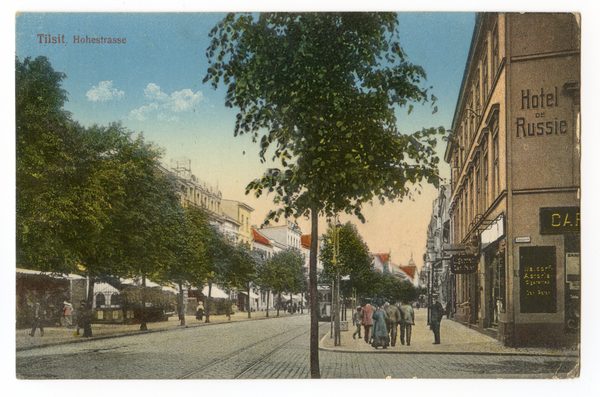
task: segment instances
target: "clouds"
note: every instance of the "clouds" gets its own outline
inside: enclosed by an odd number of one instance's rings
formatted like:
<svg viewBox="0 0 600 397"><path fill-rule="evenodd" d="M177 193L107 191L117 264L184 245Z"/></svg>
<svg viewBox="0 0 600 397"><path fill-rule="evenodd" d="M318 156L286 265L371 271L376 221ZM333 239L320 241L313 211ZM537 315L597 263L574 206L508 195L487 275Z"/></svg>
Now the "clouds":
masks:
<svg viewBox="0 0 600 397"><path fill-rule="evenodd" d="M102 81L97 86L93 86L86 94L88 101L97 102L104 102L114 100L119 100L123 99L125 95L125 91L120 91L113 87L112 81Z"/></svg>
<svg viewBox="0 0 600 397"><path fill-rule="evenodd" d="M174 113L182 113L191 111L204 99L201 90L195 93L190 89L184 89L180 91L175 91L170 95L161 91L160 86L150 82L144 90L144 96L146 100L150 101L149 105L141 107L130 112L130 117L140 121L144 121L154 117L160 121L176 122L180 119Z"/></svg>

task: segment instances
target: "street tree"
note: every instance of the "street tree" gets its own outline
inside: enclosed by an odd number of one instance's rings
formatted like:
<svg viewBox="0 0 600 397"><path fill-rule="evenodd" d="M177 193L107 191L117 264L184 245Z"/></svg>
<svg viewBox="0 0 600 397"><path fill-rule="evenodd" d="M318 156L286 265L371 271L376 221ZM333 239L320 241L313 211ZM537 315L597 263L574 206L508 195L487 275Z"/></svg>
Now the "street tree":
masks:
<svg viewBox="0 0 600 397"><path fill-rule="evenodd" d="M178 222L172 224L173 228L170 234L171 238L169 248L172 254L172 260L165 262L160 271L158 280L164 283L175 283L179 286L178 306L178 313L181 325L185 325L184 285L190 285L202 290L209 269L206 241L210 232L207 212L194 206L185 206L180 208L181 213L175 213L179 218Z"/></svg>
<svg viewBox="0 0 600 397"><path fill-rule="evenodd" d="M281 306L282 298L281 296L283 292L294 293L298 293L302 291L304 274L303 268L304 260L300 252L294 249L290 249L274 254L264 265L261 278L263 285L274 292L278 297L277 312L278 317Z"/></svg>
<svg viewBox="0 0 600 397"><path fill-rule="evenodd" d="M248 299L246 310L247 308L248 318L251 318L250 295L252 284L256 278L257 272L257 264L248 244L238 243L231 248L229 257L222 262L223 266L219 269L219 276L220 284L229 290L234 289L245 289Z"/></svg>
<svg viewBox="0 0 600 397"><path fill-rule="evenodd" d="M61 87L65 74L54 71L47 57L16 61L17 215L17 266L51 272L83 274L89 278L88 296L84 336L92 336L88 318L91 313L95 278L101 276L141 276L154 275L159 267L173 259L167 231L177 222L178 200L173 183L156 170L162 150L118 124L111 124L107 127L93 126L85 129L73 121L63 107L68 95Z"/></svg>
<svg viewBox="0 0 600 397"><path fill-rule="evenodd" d="M254 142L260 142L260 157L263 162L267 154L280 163L282 169L270 169L261 177L248 184L247 191L259 196L263 193L274 193L274 202L281 207L267 216L267 221L292 216L311 216L311 246L309 280L311 299L311 332L310 355L311 377L319 378L316 259L317 260L318 215L330 216L342 212L354 214L363 222L362 205L373 200L384 201L411 195L410 185L424 181L437 185L439 158L435 155L436 136L445 132L442 127L425 129L409 134L399 133L396 109L407 106L409 115L414 103L436 102L424 86L425 72L421 67L411 64L399 43L398 22L396 13L263 13L256 18L253 14L228 14L210 33L211 41L206 53L210 62L204 82L210 81L215 90L220 84L227 86L225 105L239 110L234 129L234 135L249 134Z"/></svg>
<svg viewBox="0 0 600 397"><path fill-rule="evenodd" d="M337 269L340 277L349 276L349 280L340 285L340 291L343 296L351 296L355 293L364 296L365 292L370 292L370 285L372 282L372 276L373 268L371 255L368 247L358 232L357 227L350 222L338 227L337 231L338 235ZM320 253L320 258L323 264L323 273L322 278L323 282L330 284L335 274L335 270L333 260L335 232L331 226L323 237L323 246Z"/></svg>

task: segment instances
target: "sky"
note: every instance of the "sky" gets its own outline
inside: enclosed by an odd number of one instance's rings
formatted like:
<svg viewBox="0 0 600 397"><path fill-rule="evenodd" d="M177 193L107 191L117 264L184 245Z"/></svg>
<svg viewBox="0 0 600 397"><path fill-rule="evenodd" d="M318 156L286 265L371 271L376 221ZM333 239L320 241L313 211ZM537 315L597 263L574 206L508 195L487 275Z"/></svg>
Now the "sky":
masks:
<svg viewBox="0 0 600 397"><path fill-rule="evenodd" d="M104 125L117 121L165 150L162 162L170 168L171 159L190 158L192 171L200 180L221 191L224 198L243 201L255 209L252 215L253 224L260 226L272 205L272 197L245 195L245 186L270 167L279 165L269 161L261 165L258 153L259 147L247 136L233 137L236 110L224 107L226 87L222 86L215 90L202 82L208 67L205 51L209 42L208 32L224 17L223 13L86 13L20 13L16 19L16 54L18 58L47 56L56 70L64 72L67 77L63 84L69 99L65 107L83 126ZM424 127L450 127L474 27L475 13L398 13L400 42L412 63L422 66L427 74L426 87L433 86L430 92L438 98L438 113L432 114L431 104L419 105L409 116L406 107L397 111L400 133L412 133ZM433 186L426 188L412 201L367 205L365 211L367 222L363 224L355 217L341 215L340 222L351 221L357 225L359 232L373 253L390 253L393 264L407 265L412 256L420 268L425 249L426 232L437 191ZM126 44L103 44L82 42L87 38L125 38ZM310 234L310 222L300 217L298 222L304 234ZM443 161L440 170L443 177L449 177L447 166ZM325 232L326 222L324 218L320 225L320 234ZM442 158L445 146L441 144L437 154Z"/></svg>

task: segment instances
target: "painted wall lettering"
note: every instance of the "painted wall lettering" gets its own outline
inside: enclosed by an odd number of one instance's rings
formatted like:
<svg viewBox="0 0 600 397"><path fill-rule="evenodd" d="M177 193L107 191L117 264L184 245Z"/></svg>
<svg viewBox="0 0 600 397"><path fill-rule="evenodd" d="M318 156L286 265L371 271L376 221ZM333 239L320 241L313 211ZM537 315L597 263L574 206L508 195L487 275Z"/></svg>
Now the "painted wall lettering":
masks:
<svg viewBox="0 0 600 397"><path fill-rule="evenodd" d="M541 88L538 90L526 89L520 90L521 97L520 100L521 110L536 110L532 113L530 118L524 117L517 117L515 122L516 128L516 137L530 137L541 136L564 135L568 133L569 127L567 120L560 120L556 118L552 120L538 120L544 119L549 115L548 110L558 107L559 103L558 87L548 90Z"/></svg>

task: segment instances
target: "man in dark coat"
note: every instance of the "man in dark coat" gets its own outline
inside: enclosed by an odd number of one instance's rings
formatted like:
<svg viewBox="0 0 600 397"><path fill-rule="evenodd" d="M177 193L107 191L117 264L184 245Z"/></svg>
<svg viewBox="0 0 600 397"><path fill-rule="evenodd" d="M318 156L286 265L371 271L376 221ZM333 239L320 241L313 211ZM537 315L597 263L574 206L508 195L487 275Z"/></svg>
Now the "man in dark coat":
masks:
<svg viewBox="0 0 600 397"><path fill-rule="evenodd" d="M443 315L443 306L438 299L431 309L431 314L430 327L434 334L434 344L440 344L440 325Z"/></svg>
<svg viewBox="0 0 600 397"><path fill-rule="evenodd" d="M406 337L407 346L410 346L411 338L411 331L414 324L414 311L411 305L407 302L403 301L399 308L401 316L400 325L400 341L403 346L405 341L405 335Z"/></svg>

